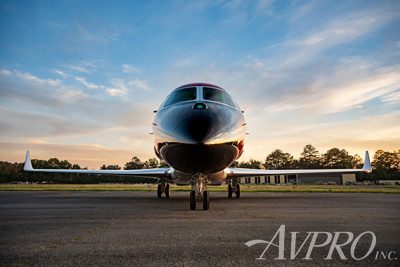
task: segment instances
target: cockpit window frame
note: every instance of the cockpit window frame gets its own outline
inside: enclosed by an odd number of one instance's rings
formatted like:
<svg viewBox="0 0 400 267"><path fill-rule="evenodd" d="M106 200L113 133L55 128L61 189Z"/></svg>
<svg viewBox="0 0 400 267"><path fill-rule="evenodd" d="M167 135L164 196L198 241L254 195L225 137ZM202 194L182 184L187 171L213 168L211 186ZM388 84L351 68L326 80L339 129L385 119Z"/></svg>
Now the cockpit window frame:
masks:
<svg viewBox="0 0 400 267"><path fill-rule="evenodd" d="M169 95L164 104L163 107L167 107L178 104L185 103L191 101L195 101L197 100L199 95L198 91L198 87L192 86L188 86L190 87L180 88L179 89L174 91ZM178 92L183 90L187 90L188 89L194 89L195 97L193 99L189 99L172 103L169 103L170 100L173 95L174 94Z"/></svg>
<svg viewBox="0 0 400 267"><path fill-rule="evenodd" d="M207 86L203 86L201 89L201 96L204 101L210 101L215 102L221 104L228 105L226 106L236 107L236 106L234 102L228 93L224 90L223 90L216 88ZM227 98L230 101L226 102L216 100L208 99L205 98L205 89L210 89L220 91L224 94L225 94Z"/></svg>

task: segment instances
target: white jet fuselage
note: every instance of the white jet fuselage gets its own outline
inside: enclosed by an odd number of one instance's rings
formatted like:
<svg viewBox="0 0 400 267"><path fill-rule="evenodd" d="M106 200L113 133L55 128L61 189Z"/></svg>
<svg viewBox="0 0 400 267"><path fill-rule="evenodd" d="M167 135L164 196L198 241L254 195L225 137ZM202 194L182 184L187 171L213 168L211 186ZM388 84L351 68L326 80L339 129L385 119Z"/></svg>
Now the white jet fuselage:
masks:
<svg viewBox="0 0 400 267"><path fill-rule="evenodd" d="M173 178L177 179L177 183L186 184L193 175L203 174L208 176L212 184L220 184L226 177L225 169L242 155L246 128L244 117L239 107L225 90L215 85L199 83L180 86L170 94L158 110L153 123L153 132L155 136L155 143L154 148L157 156L168 163L174 170Z"/></svg>

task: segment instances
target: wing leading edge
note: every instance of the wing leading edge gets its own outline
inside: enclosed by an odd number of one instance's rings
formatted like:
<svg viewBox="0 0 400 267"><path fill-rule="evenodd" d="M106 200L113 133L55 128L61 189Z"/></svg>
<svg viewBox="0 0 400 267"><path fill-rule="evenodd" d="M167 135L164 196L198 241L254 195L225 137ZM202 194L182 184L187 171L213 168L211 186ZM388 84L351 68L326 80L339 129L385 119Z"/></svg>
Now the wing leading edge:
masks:
<svg viewBox="0 0 400 267"><path fill-rule="evenodd" d="M93 174L97 174L120 175L128 175L144 177L153 178L157 179L162 178L168 179L171 178L171 174L173 170L172 168L164 168L148 169L126 170L82 170L78 169L74 170L70 169L33 169L30 157L30 153L31 152L27 151L26 157L24 165L24 171L31 172L38 172L61 173L72 173Z"/></svg>
<svg viewBox="0 0 400 267"><path fill-rule="evenodd" d="M344 173L365 172L371 170L371 165L368 151L366 151L365 156L364 164L362 169L305 169L301 170L297 169L283 170L264 170L258 169L236 168L226 168L225 171L227 173L227 177L230 178L248 177L255 176L273 175L294 174L309 174L316 173L314 174L323 173Z"/></svg>

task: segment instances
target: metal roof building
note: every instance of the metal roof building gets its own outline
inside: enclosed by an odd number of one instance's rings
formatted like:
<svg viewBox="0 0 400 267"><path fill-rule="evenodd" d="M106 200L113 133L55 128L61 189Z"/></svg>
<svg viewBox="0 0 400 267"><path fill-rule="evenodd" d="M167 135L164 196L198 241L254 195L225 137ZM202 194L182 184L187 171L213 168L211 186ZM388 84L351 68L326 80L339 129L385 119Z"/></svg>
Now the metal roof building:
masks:
<svg viewBox="0 0 400 267"><path fill-rule="evenodd" d="M308 185L323 184L332 184L343 185L356 182L356 178L355 173L330 173L324 174L318 173L320 174L306 174L284 175L279 175L261 176L245 178L241 178L241 184L285 184L289 183L294 184L304 184Z"/></svg>

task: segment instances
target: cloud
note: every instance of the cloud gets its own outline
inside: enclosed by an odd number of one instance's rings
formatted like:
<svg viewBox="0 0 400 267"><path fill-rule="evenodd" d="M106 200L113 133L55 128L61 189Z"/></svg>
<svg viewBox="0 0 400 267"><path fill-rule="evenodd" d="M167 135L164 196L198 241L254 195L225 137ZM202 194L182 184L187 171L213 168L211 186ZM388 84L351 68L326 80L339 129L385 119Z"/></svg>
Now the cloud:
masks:
<svg viewBox="0 0 400 267"><path fill-rule="evenodd" d="M147 81L142 81L138 79L135 79L128 82L124 79L117 78L113 78L108 82L113 86L109 87L104 87L106 93L112 96L125 96L129 91L133 90L133 87L139 88L144 90L148 90L150 89L146 82Z"/></svg>
<svg viewBox="0 0 400 267"><path fill-rule="evenodd" d="M316 7L317 3L316 1L311 1L304 3L301 0L301 5L295 7L293 12L291 13L289 17L289 21L290 23L294 23L298 21L308 15L309 15L312 10Z"/></svg>
<svg viewBox="0 0 400 267"><path fill-rule="evenodd" d="M62 83L62 81L58 79L54 80L55 79L42 79L28 73L23 73L19 71L14 71L13 74L15 76L31 83L53 86L60 86Z"/></svg>
<svg viewBox="0 0 400 267"><path fill-rule="evenodd" d="M106 88L106 93L110 95L111 96L122 96L126 95L126 91L125 91L121 89L113 88Z"/></svg>
<svg viewBox="0 0 400 267"><path fill-rule="evenodd" d="M396 91L396 92L386 95L381 98L382 100L382 102L389 104L400 104L400 91Z"/></svg>
<svg viewBox="0 0 400 267"><path fill-rule="evenodd" d="M54 72L64 78L64 79L68 77L68 73L67 75L65 72L58 70L53 70Z"/></svg>
<svg viewBox="0 0 400 267"><path fill-rule="evenodd" d="M109 82L113 87L105 87L106 91L106 93L112 96L122 96L126 95L128 91L128 87L126 84L124 79L120 79L114 78Z"/></svg>
<svg viewBox="0 0 400 267"><path fill-rule="evenodd" d="M78 81L89 89L98 89L99 87L99 86L92 83L88 83L84 77L79 77L75 76L74 79Z"/></svg>
<svg viewBox="0 0 400 267"><path fill-rule="evenodd" d="M284 53L286 56L277 67L280 68L288 67L293 68L319 58L316 56L329 49L335 48L341 45L350 44L357 40L362 38L373 32L377 31L390 22L400 14L396 8L392 9L385 7L367 9L362 11L349 13L339 16L335 16L330 19L328 18L326 22L311 28L308 32L299 35L295 30L288 33L288 39L282 43L273 45L269 48L276 48L278 53Z"/></svg>
<svg viewBox="0 0 400 267"><path fill-rule="evenodd" d="M86 94L81 91L74 90L67 88L69 87L64 87L57 90L57 91L59 95L58 97L62 97L65 102L75 102L78 100L83 101L81 100L85 100L85 102L89 99L89 95Z"/></svg>
<svg viewBox="0 0 400 267"><path fill-rule="evenodd" d="M369 32L373 31L382 24L385 20L382 19L375 15L375 16L370 13L363 13L361 14L351 15L348 17L341 18L340 20L334 20L328 25L324 28L316 32L309 35L304 39L294 43L295 46L316 46L324 48L328 48L338 44L350 42L355 39Z"/></svg>
<svg viewBox="0 0 400 267"><path fill-rule="evenodd" d="M88 73L90 72L86 67L78 65L69 65L68 68L69 68L76 71L81 72Z"/></svg>
<svg viewBox="0 0 400 267"><path fill-rule="evenodd" d="M346 69L346 71L339 71L330 77L317 79L311 83L295 88L288 93L279 97L279 100L268 106L265 109L271 112L280 112L292 110L302 110L309 113L318 114L324 114L342 112L356 108L370 100L378 98L391 92L398 89L400 82L400 65L392 68L381 68L360 76L360 73L351 69Z"/></svg>
<svg viewBox="0 0 400 267"><path fill-rule="evenodd" d="M95 126L93 123L84 122L79 120L71 120L61 116L52 114L48 115L33 114L32 112L21 111L13 109L0 108L0 135L4 137L33 137L50 138L66 136L79 133L81 135L85 133L93 133L94 129L98 129L100 125Z"/></svg>
<svg viewBox="0 0 400 267"><path fill-rule="evenodd" d="M12 75L11 71L5 69L1 69L0 72L1 75L7 76L11 76Z"/></svg>
<svg viewBox="0 0 400 267"><path fill-rule="evenodd" d="M81 101L87 97L87 95L80 91L70 86L65 85L60 79L43 79L29 73L25 73L15 70L12 71L8 71L9 75L3 77L0 81L0 93L3 101L8 104L14 101L34 104L38 104L43 107L45 106L50 107L56 107L60 108L71 102Z"/></svg>
<svg viewBox="0 0 400 267"><path fill-rule="evenodd" d="M291 69L280 68L274 69L270 66L275 66L274 62L266 61L262 59L254 59L250 62L223 68L219 66L207 66L200 68L170 69L164 76L167 83L178 82L182 84L195 80L212 82L228 89L238 101L242 108L246 109L246 113L253 111L260 112L260 111L277 113L298 112L303 115L311 115L316 116L326 114L342 113L354 109L358 109L368 102L389 94L399 89L400 79L400 65L382 67L382 62L376 62L358 57L354 57L327 63L334 63L325 65L309 65L305 68L299 67ZM386 103L392 98L398 95L385 97Z"/></svg>
<svg viewBox="0 0 400 267"><path fill-rule="evenodd" d="M75 64L73 64L65 65L65 67L78 72L86 73L90 73L98 67L95 65L95 61L91 61L83 60Z"/></svg>
<svg viewBox="0 0 400 267"><path fill-rule="evenodd" d="M143 81L136 79L132 80L127 84L140 88L141 89L148 90L150 89L146 82L147 81Z"/></svg>
<svg viewBox="0 0 400 267"><path fill-rule="evenodd" d="M121 71L124 73L140 73L141 71L142 70L138 67L131 65L127 64L123 64L122 67L123 70Z"/></svg>
<svg viewBox="0 0 400 267"><path fill-rule="evenodd" d="M97 168L105 163L110 164L110 159L117 164L125 164L134 154L145 159L153 156L151 137L147 134L151 131L152 107L144 101L129 101L129 97L119 98L107 98L95 95L92 90L90 97L66 82L39 77L31 74L17 71L4 70L0 74L0 135L2 142L0 146L0 156L2 160L20 161L19 157L29 148L37 150L39 158L47 158L50 154L60 158L66 158L71 161L75 160L82 165ZM125 95L129 90L131 85L123 79L114 79L109 82L116 87L115 92L110 88L100 86L102 90L97 90L98 94L107 89L112 93ZM76 80L83 83L85 78ZM125 149L128 145L132 150ZM65 151L71 152L66 156ZM99 153L103 156L95 156Z"/></svg>

